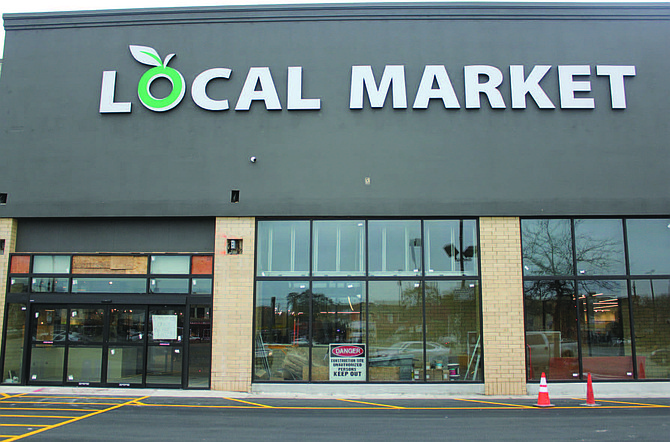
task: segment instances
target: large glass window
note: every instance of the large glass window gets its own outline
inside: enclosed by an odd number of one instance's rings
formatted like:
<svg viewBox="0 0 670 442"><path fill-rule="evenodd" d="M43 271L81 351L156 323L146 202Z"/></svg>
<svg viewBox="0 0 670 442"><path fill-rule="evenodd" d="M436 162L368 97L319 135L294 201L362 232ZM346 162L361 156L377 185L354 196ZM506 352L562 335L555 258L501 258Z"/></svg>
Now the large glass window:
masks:
<svg viewBox="0 0 670 442"><path fill-rule="evenodd" d="M426 281L425 286L426 324L426 364L428 381L456 380L479 381L483 380L481 343L480 304L479 284L477 280L463 280L461 281Z"/></svg>
<svg viewBox="0 0 670 442"><path fill-rule="evenodd" d="M210 384L211 350L211 307L208 305L190 305L189 340L189 369L188 386L192 388L209 388Z"/></svg>
<svg viewBox="0 0 670 442"><path fill-rule="evenodd" d="M379 276L409 276L419 274L422 270L422 253L420 220L405 221L385 220L383 221L370 221L368 225L369 235L368 245L369 265L369 274Z"/></svg>
<svg viewBox="0 0 670 442"><path fill-rule="evenodd" d="M369 283L369 329L376 331L371 334L369 343L370 365L370 378L374 381L408 381L413 379L414 368L418 373L428 364L424 365L423 339L423 284L419 281L375 281ZM381 371L376 367L382 367Z"/></svg>
<svg viewBox="0 0 670 442"><path fill-rule="evenodd" d="M582 340L582 360L584 373L591 373L595 379L622 379L633 378L634 373L632 357L629 307L627 289L625 281L605 280L598 281L579 281L578 302Z"/></svg>
<svg viewBox="0 0 670 442"><path fill-rule="evenodd" d="M254 381L300 381L321 382L356 381L379 382L422 382L479 381L483 379L478 268L478 240L476 220L316 220L312 221L259 221L255 310Z"/></svg>
<svg viewBox="0 0 670 442"><path fill-rule="evenodd" d="M670 340L670 329L661 318L668 300L668 282L670 278L670 219L532 219L522 221L522 238L525 287L527 371L528 379L538 379L538 372L545 371L549 379L582 379L590 372L595 380L622 379L670 379L667 360L662 357Z"/></svg>
<svg viewBox="0 0 670 442"><path fill-rule="evenodd" d="M425 255L426 271L430 276L457 275L465 275L474 276L478 274L478 263L476 222L472 220L428 220L424 222Z"/></svg>
<svg viewBox="0 0 670 442"><path fill-rule="evenodd" d="M258 258L257 262L258 276L306 276L309 272L310 223L306 221L282 221L266 222L260 221L258 225L257 239L258 243Z"/></svg>
<svg viewBox="0 0 670 442"><path fill-rule="evenodd" d="M13 303L8 305L7 312L7 319L5 343L4 366L3 383L22 383L23 356L25 333L26 309L25 304L17 304Z"/></svg>
<svg viewBox="0 0 670 442"><path fill-rule="evenodd" d="M54 274L65 274L70 273L70 256L48 255L35 255L33 262L33 273Z"/></svg>
<svg viewBox="0 0 670 442"><path fill-rule="evenodd" d="M626 221L631 275L666 275L670 274L670 219L630 219Z"/></svg>
<svg viewBox="0 0 670 442"><path fill-rule="evenodd" d="M572 275L574 271L573 263L571 221L566 219L541 219L537 220L522 220L523 265L524 275Z"/></svg>
<svg viewBox="0 0 670 442"><path fill-rule="evenodd" d="M254 360L255 378L262 380L302 380L309 366L309 337L310 293L309 282L305 281L258 281L256 291Z"/></svg>
<svg viewBox="0 0 670 442"><path fill-rule="evenodd" d="M653 280L632 280L631 293L635 323L635 338L638 372L638 377L643 378L647 377L653 379L670 379L670 279L657 279Z"/></svg>
<svg viewBox="0 0 670 442"><path fill-rule="evenodd" d="M313 226L313 274L321 276L336 275L352 276L353 275L364 275L365 244L364 240L365 230L363 221L314 221Z"/></svg>
<svg viewBox="0 0 670 442"><path fill-rule="evenodd" d="M357 281L314 281L312 289L312 350L311 381L324 381L329 380L329 349L331 344L354 344L365 343L365 298L364 283ZM360 380L365 380L362 375Z"/></svg>
<svg viewBox="0 0 670 442"><path fill-rule="evenodd" d="M578 342L579 338L574 281L557 279L551 280L526 281L524 287L525 303L527 375L529 379L540 379L541 373L546 373L548 378L556 380L568 380L580 377L578 354Z"/></svg>

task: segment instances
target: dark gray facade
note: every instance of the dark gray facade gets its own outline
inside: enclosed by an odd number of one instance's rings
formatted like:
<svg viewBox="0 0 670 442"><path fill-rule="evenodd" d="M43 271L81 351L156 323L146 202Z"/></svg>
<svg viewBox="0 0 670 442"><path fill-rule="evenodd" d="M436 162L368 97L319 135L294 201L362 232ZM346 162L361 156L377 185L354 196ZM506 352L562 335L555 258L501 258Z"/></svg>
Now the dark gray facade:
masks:
<svg viewBox="0 0 670 442"><path fill-rule="evenodd" d="M7 194L7 204L0 206L0 217L285 216L446 216L664 215L670 203L667 187L668 154L667 87L670 71L667 44L670 39L670 8L665 5L518 5L413 4L407 5L169 9L93 13L5 14L7 35L0 91L1 192ZM129 44L154 47L162 59L174 52L170 65L184 76L188 91L179 105L166 112L152 112L138 101L137 83L148 68L132 59ZM371 65L378 85L386 65L402 65L405 69L407 109L394 109L390 89L382 108L372 108L366 96L363 109L350 109L352 66ZM483 93L479 109L466 109L463 66L493 65L505 76L499 89L506 108L493 109ZM510 65L524 65L526 76L536 64L552 66L539 84L556 108L542 110L529 95L526 109L513 109L510 96ZM445 65L461 108L447 110L439 99L430 100L428 109L412 108L425 65ZM267 111L263 102L254 102L248 111L234 110L250 67L269 67L282 110ZM592 74L574 79L590 82L591 92L577 92L574 96L594 98L595 109L561 109L557 66L589 66ZM191 98L191 83L199 73L218 66L233 70L229 79L212 81L207 90L210 97L229 100L231 109L217 112L200 109ZM636 75L625 77L626 109L612 109L609 77L595 74L598 65L636 66ZM302 66L302 97L321 99L320 110L288 110L287 79L289 66ZM102 71L116 71L115 101L132 103L132 113L99 113ZM231 204L231 190L239 190L239 203Z"/></svg>

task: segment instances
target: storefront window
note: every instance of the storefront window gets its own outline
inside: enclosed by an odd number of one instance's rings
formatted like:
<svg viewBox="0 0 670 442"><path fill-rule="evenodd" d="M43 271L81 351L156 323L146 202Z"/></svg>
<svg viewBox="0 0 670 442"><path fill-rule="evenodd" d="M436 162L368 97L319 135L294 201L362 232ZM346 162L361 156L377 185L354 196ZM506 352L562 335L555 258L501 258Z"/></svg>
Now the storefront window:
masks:
<svg viewBox="0 0 670 442"><path fill-rule="evenodd" d="M25 334L26 308L25 304L19 304L13 303L7 305L7 320L5 340L5 347L3 383L22 383L23 354Z"/></svg>
<svg viewBox="0 0 670 442"><path fill-rule="evenodd" d="M72 293L147 293L146 283L146 279L142 278L73 278L72 283Z"/></svg>
<svg viewBox="0 0 670 442"><path fill-rule="evenodd" d="M630 271L632 275L666 275L670 274L670 219L630 219L626 220L630 266Z"/></svg>
<svg viewBox="0 0 670 442"><path fill-rule="evenodd" d="M532 219L522 221L523 267L525 276L536 275L570 275L574 274L572 244L571 221L566 219Z"/></svg>
<svg viewBox="0 0 670 442"><path fill-rule="evenodd" d="M365 243L365 229L363 221L314 221L313 226L313 274L321 276L333 276L340 275L345 276L364 275Z"/></svg>
<svg viewBox="0 0 670 442"><path fill-rule="evenodd" d="M542 280L538 281L527 281L524 285L524 300L526 327L526 353L527 373L528 379L539 380L542 373L546 373L548 379L565 380L579 378L578 339L579 339L574 282L569 280Z"/></svg>
<svg viewBox="0 0 670 442"><path fill-rule="evenodd" d="M475 220L428 220L424 222L425 258L427 276L477 275L478 271L477 239L476 224Z"/></svg>
<svg viewBox="0 0 670 442"><path fill-rule="evenodd" d="M146 309L135 306L136 307L118 308L110 308L109 342L141 342L145 340L145 329Z"/></svg>
<svg viewBox="0 0 670 442"><path fill-rule="evenodd" d="M70 256L48 255L35 255L33 258L33 273L54 274L66 274L70 273Z"/></svg>
<svg viewBox="0 0 670 442"><path fill-rule="evenodd" d="M258 233L257 237L258 243L258 276L304 276L309 274L310 222L306 221L286 221L266 222L260 221L258 225Z"/></svg>
<svg viewBox="0 0 670 442"><path fill-rule="evenodd" d="M211 356L211 307L208 305L191 305L189 319L189 369L188 386L192 388L209 388L210 384Z"/></svg>
<svg viewBox="0 0 670 442"><path fill-rule="evenodd" d="M421 371L425 367L424 363L423 340L423 289L420 281L374 281L369 283L369 327L370 331L369 344L370 381L409 381L414 379L414 368Z"/></svg>
<svg viewBox="0 0 670 442"><path fill-rule="evenodd" d="M188 256L173 256L167 255L165 256L151 256L151 274L190 274L190 264L191 258Z"/></svg>
<svg viewBox="0 0 670 442"><path fill-rule="evenodd" d="M426 281L425 286L426 320L426 380L435 382L464 380L474 381L483 379L480 327L479 286L477 280L466 280L462 281Z"/></svg>
<svg viewBox="0 0 670 442"><path fill-rule="evenodd" d="M369 221L368 226L369 235L368 246L369 274L377 276L410 276L419 274L422 270L422 253L420 220L404 221L385 220L383 221Z"/></svg>
<svg viewBox="0 0 670 442"><path fill-rule="evenodd" d="M69 290L69 278L32 278L32 282L31 291L34 293L67 293Z"/></svg>
<svg viewBox="0 0 670 442"><path fill-rule="evenodd" d="M582 340L582 360L584 373L592 373L594 379L632 379L634 374L632 355L628 297L625 281L603 280L599 281L583 281L578 284L578 303Z"/></svg>
<svg viewBox="0 0 670 442"><path fill-rule="evenodd" d="M329 351L331 344L365 344L366 340L365 319L365 297L364 286L363 282L347 281L314 281L312 289L312 352L311 381L336 381L341 379L330 374L334 366L330 361ZM343 376L348 380L365 380L365 362L358 367L357 373L361 375L357 377ZM307 379L304 373L302 378Z"/></svg>
<svg viewBox="0 0 670 442"><path fill-rule="evenodd" d="M523 262L524 266L528 379L538 379L538 371L546 371L548 379L582 379L590 372L595 380L622 379L668 379L670 375L663 355L670 340L670 331L661 318L668 299L670 232L668 219L594 219L554 220L522 220ZM573 272L569 260L577 264Z"/></svg>
<svg viewBox="0 0 670 442"><path fill-rule="evenodd" d="M255 316L256 326L254 352L254 373L255 379L264 380L285 380L289 381L302 380L309 367L309 336L310 290L308 281L258 281L256 292L256 305Z"/></svg>
<svg viewBox="0 0 670 442"><path fill-rule="evenodd" d="M635 339L638 374L638 378L665 379L670 379L670 279L658 279L656 280L633 280L631 286L631 292L633 303L633 310L635 321Z"/></svg>
<svg viewBox="0 0 670 442"><path fill-rule="evenodd" d="M68 351L67 374L67 382L90 383L97 383L101 381L102 367L102 347L90 346L85 347L70 347Z"/></svg>
<svg viewBox="0 0 670 442"><path fill-rule="evenodd" d="M189 279L152 278L150 281L150 293L159 293L182 294L188 294L189 290Z"/></svg>
<svg viewBox="0 0 670 442"><path fill-rule="evenodd" d="M621 220L615 219L582 219L574 221L575 235L575 246L577 265L577 274L582 275L620 275L625 274L624 244L623 237L623 225Z"/></svg>
<svg viewBox="0 0 670 442"><path fill-rule="evenodd" d="M104 309L100 308L74 308L70 310L69 341L96 342L102 342L103 338L104 316Z"/></svg>
<svg viewBox="0 0 670 442"><path fill-rule="evenodd" d="M259 221L255 312L254 381L367 382L424 382L479 381L483 379L478 268L477 220L316 220L312 221ZM294 265L302 255L298 250L312 253L311 266L302 267ZM283 256L281 270L270 265L275 256Z"/></svg>

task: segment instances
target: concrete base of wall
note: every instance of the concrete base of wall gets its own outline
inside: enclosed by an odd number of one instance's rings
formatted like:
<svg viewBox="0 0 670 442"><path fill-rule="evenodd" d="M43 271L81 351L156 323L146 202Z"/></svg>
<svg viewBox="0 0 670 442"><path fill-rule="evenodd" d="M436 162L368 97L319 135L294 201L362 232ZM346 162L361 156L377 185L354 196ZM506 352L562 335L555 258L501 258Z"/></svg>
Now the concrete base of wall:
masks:
<svg viewBox="0 0 670 442"><path fill-rule="evenodd" d="M251 394L260 397L310 397L321 398L336 397L359 398L420 398L424 397L428 398L454 396L484 395L484 384L425 384L421 385L411 384L356 385L352 384L267 384L252 384Z"/></svg>
<svg viewBox="0 0 670 442"><path fill-rule="evenodd" d="M596 399L608 397L615 398L670 397L670 382L594 382L593 385L594 394ZM550 398L559 398L563 397L578 398L586 398L587 384L585 380L583 383L553 383L549 382L548 386ZM539 390L539 384L535 383L531 384L527 384L527 394L537 398Z"/></svg>

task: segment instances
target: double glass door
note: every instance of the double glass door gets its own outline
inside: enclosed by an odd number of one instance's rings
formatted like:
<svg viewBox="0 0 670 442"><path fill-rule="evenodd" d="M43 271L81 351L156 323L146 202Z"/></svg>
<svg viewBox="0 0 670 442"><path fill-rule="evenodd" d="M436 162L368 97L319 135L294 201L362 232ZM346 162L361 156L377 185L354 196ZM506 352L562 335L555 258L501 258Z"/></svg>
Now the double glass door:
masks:
<svg viewBox="0 0 670 442"><path fill-rule="evenodd" d="M44 385L95 385L124 387L141 386L181 387L184 383L184 340L185 306L155 305L74 306L33 304L30 316L30 345L28 383Z"/></svg>

